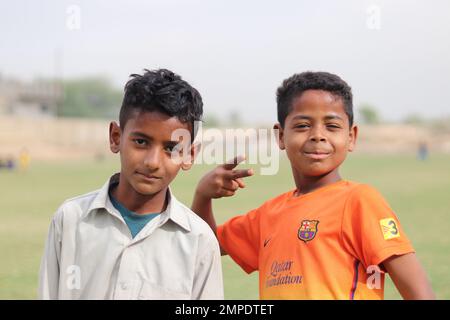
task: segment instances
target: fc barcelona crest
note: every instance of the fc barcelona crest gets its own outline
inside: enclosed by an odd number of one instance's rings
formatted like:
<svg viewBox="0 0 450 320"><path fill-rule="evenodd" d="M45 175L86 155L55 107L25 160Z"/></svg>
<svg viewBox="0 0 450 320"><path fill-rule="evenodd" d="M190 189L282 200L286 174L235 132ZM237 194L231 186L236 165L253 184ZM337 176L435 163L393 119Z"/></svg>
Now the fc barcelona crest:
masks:
<svg viewBox="0 0 450 320"><path fill-rule="evenodd" d="M306 243L306 242L310 241L314 239L318 231L318 227L319 221L317 220L303 220L300 227L298 231L298 238Z"/></svg>

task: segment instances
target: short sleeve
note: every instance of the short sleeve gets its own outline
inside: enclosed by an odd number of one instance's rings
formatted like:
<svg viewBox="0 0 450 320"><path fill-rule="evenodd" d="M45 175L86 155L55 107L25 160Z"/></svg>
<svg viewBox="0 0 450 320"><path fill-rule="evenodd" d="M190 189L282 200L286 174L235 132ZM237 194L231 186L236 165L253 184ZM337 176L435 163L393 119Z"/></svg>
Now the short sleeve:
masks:
<svg viewBox="0 0 450 320"><path fill-rule="evenodd" d="M61 243L61 230L60 223L63 210L61 207L54 216L51 222L48 233L44 254L41 260L39 275L38 296L39 299L58 299L59 295L58 293L60 273Z"/></svg>
<svg viewBox="0 0 450 320"><path fill-rule="evenodd" d="M396 215L379 192L373 188L367 185L358 185L351 193L345 205L342 224L342 238L344 247L367 267L373 265L379 265L391 256L415 252L401 225Z"/></svg>
<svg viewBox="0 0 450 320"><path fill-rule="evenodd" d="M223 300L224 298L223 281L220 252L219 246L215 237L211 234L211 239L205 249L204 249L196 263L194 281L192 291L192 299L201 300Z"/></svg>
<svg viewBox="0 0 450 320"><path fill-rule="evenodd" d="M234 217L222 225L218 226L217 231L217 235L220 245L230 256L230 257L248 273L250 273L258 269L258 261L260 241L260 218L259 209L255 209L244 215Z"/></svg>

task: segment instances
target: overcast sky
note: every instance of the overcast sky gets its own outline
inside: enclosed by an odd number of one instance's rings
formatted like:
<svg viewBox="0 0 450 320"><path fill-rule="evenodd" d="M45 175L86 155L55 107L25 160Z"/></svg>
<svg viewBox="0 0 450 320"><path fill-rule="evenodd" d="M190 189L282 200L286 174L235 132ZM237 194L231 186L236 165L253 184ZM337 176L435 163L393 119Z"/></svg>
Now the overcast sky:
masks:
<svg viewBox="0 0 450 320"><path fill-rule="evenodd" d="M250 123L262 122L271 123L276 120L275 90L283 79L297 72L309 70L336 72L353 87L355 107L366 102L375 105L385 120L398 120L412 113L435 118L450 114L450 0L326 1L189 1L185 0L169 1L31 1L17 0L0 2L0 73L5 76L29 79L38 76L53 76L58 73L65 78L99 75L109 77L115 86L122 88L130 73L139 73L144 68L169 68L181 75L202 93L206 113L225 118L233 110Z"/></svg>

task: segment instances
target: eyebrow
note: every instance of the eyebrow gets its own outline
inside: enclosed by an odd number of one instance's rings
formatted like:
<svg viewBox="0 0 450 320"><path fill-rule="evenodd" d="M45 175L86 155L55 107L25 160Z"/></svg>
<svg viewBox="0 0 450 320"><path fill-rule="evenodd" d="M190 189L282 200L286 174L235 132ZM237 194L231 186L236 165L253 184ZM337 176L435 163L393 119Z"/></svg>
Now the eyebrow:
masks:
<svg viewBox="0 0 450 320"><path fill-rule="evenodd" d="M312 118L312 117L304 115L296 115L298 116L293 116L295 117L291 120L300 120L298 119L311 120ZM326 120L332 120L334 119L343 120L342 117L341 117L337 115L328 115L323 118Z"/></svg>
<svg viewBox="0 0 450 320"><path fill-rule="evenodd" d="M137 131L134 131L130 133L131 136L140 137L151 141L154 140L152 137L145 134L141 132ZM164 141L165 144L178 144L178 141L168 140L169 141Z"/></svg>
<svg viewBox="0 0 450 320"><path fill-rule="evenodd" d="M343 120L342 117L341 117L337 115L329 115L324 118L327 120L332 120L334 119Z"/></svg>
<svg viewBox="0 0 450 320"><path fill-rule="evenodd" d="M153 138L141 132L137 131L134 131L129 134L132 136L136 136L150 140L153 140Z"/></svg>

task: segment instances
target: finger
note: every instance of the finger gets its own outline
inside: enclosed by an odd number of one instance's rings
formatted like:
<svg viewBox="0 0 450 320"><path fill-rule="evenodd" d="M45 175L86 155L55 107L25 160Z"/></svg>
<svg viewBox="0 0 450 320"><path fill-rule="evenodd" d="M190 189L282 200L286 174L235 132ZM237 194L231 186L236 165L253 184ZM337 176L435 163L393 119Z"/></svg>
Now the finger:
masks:
<svg viewBox="0 0 450 320"><path fill-rule="evenodd" d="M225 175L226 178L235 180L236 179L248 177L253 175L253 169L235 169L230 172L226 172Z"/></svg>
<svg viewBox="0 0 450 320"><path fill-rule="evenodd" d="M240 178L233 180L236 181L238 184L240 189L241 188L245 188L245 184L243 180Z"/></svg>
<svg viewBox="0 0 450 320"><path fill-rule="evenodd" d="M224 164L222 165L224 169L228 170L232 170L233 169L240 163L245 160L245 156L241 155L239 155L228 161Z"/></svg>
<svg viewBox="0 0 450 320"><path fill-rule="evenodd" d="M227 190L223 189L221 193L221 197L227 197L234 196L235 192L236 191Z"/></svg>
<svg viewBox="0 0 450 320"><path fill-rule="evenodd" d="M231 191L235 191L239 189L239 183L234 180L228 180L230 181L225 181L222 187L224 189Z"/></svg>

